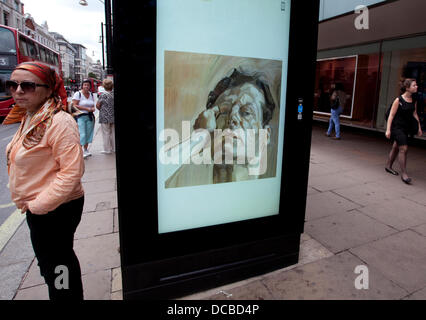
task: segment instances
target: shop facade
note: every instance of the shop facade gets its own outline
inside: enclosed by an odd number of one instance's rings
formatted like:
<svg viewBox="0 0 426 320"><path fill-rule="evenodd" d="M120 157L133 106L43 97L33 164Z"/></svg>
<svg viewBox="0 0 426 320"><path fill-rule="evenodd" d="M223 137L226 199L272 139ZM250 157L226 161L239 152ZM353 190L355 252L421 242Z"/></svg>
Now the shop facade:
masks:
<svg viewBox="0 0 426 320"><path fill-rule="evenodd" d="M426 130L426 18L426 0L400 0L381 2L368 8L368 16L368 29L357 29L355 22L361 13L352 12L320 22L315 91L314 120L328 121L330 114L330 109L328 104L330 91L334 85L340 86L347 95L341 120L342 124L380 131L385 131L386 124L384 115L388 107L400 93L400 83L402 78L416 78L419 87L417 97L417 107L423 130Z"/></svg>

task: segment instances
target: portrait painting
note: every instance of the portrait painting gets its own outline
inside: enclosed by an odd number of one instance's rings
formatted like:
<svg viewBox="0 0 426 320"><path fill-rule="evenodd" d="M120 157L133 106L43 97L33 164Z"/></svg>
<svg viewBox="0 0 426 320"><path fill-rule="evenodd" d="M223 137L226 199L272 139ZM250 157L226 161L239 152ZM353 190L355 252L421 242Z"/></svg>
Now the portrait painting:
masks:
<svg viewBox="0 0 426 320"><path fill-rule="evenodd" d="M238 182L275 177L277 168L278 138L281 99L282 61L276 60L188 52L164 51L164 128L166 132L163 147L159 154L165 157L174 155L176 159L172 170L168 170L164 178L164 188L177 188L210 184Z"/></svg>

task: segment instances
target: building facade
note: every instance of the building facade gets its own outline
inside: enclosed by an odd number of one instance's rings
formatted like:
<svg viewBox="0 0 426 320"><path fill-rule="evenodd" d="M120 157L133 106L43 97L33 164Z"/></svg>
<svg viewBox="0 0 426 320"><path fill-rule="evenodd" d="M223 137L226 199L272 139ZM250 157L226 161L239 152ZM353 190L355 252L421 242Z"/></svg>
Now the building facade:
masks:
<svg viewBox="0 0 426 320"><path fill-rule="evenodd" d="M99 59L96 63L92 63L90 64L88 72L91 73L93 73L97 79L101 80L104 79L104 74L102 65L100 61Z"/></svg>
<svg viewBox="0 0 426 320"><path fill-rule="evenodd" d="M329 92L331 87L337 83L343 87L347 97L343 113L341 117L343 124L376 130L384 131L386 123L384 117L385 112L389 106L400 93L400 82L402 78L415 78L419 86L418 93L416 97L418 110L423 129L425 129L426 81L426 1L418 0L369 1L373 3L365 12L354 12L355 7L362 1L354 1L352 10L345 12L349 7L342 9L338 16L331 17L326 12L327 7L331 8L333 2L342 4L340 0L323 0L322 5L323 15L319 25L317 74L316 83L314 114L314 119L328 121L330 111L324 98ZM356 24L357 19L361 19L361 14L368 18L361 29Z"/></svg>
<svg viewBox="0 0 426 320"><path fill-rule="evenodd" d="M74 67L74 71L76 83L79 87L81 84L85 77L86 78L88 73L86 67L86 59L87 61L86 49L83 45L75 43L71 44L74 48L76 52L75 51Z"/></svg>
<svg viewBox="0 0 426 320"><path fill-rule="evenodd" d="M61 57L63 76L66 85L70 85L70 80L75 78L75 62L76 50L61 34L54 32L50 33L53 35L58 45L58 49L60 53Z"/></svg>
<svg viewBox="0 0 426 320"><path fill-rule="evenodd" d="M25 21L24 33L35 40L53 50L58 51L58 46L57 42L55 38L49 31L48 25L46 20L42 25L37 24L31 15L27 13L24 17Z"/></svg>
<svg viewBox="0 0 426 320"><path fill-rule="evenodd" d="M0 24L15 28L23 32L25 28L24 7L20 0L0 0Z"/></svg>

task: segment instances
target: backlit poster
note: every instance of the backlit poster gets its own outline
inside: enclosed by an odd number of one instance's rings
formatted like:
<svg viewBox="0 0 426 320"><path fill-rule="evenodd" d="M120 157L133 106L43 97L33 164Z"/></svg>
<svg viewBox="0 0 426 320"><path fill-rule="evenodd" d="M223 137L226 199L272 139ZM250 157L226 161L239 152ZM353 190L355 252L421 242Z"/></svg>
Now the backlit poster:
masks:
<svg viewBox="0 0 426 320"><path fill-rule="evenodd" d="M158 218L159 234L277 215L279 208L283 154L285 103L286 98L290 12L290 1L271 0L157 0L157 100Z"/></svg>

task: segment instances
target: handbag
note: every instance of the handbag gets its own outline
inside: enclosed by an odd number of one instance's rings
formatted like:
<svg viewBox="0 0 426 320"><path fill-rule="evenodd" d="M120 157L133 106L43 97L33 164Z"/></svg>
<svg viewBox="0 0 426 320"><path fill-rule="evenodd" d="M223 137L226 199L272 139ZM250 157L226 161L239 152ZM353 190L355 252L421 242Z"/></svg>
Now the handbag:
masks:
<svg viewBox="0 0 426 320"><path fill-rule="evenodd" d="M72 102L69 102L67 108L68 113L70 113L76 120L80 115L85 114L75 106L74 105Z"/></svg>

